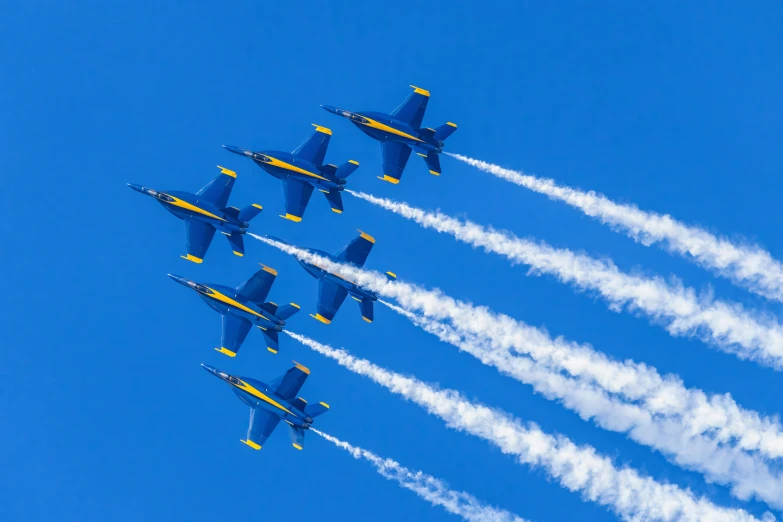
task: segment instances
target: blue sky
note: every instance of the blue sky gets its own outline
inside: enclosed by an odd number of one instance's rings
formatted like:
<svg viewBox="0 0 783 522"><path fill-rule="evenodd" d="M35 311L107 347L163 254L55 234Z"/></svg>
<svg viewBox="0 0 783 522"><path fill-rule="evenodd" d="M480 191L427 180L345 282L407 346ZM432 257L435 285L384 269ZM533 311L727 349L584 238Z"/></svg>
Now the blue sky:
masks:
<svg viewBox="0 0 783 522"><path fill-rule="evenodd" d="M0 146L6 190L0 193L5 336L0 367L0 518L7 520L196 520L316 518L323 520L430 520L450 517L377 475L372 469L311 434L302 453L293 450L283 429L276 432L258 454L239 443L246 430L247 410L225 386L199 368L201 361L243 375L270 381L296 360L313 370L302 395L332 405L315 427L437 477L486 501L535 520L615 520L612 514L577 497L475 438L449 430L439 420L288 339L277 356L269 354L254 331L234 361L212 351L220 342L220 317L165 275L170 271L205 282L237 285L264 263L280 271L270 298L298 302L304 311L289 322L292 330L465 394L572 438L653 476L691 489L719 503L764 512L760 503L745 503L620 435L604 431L430 336L381 306L369 326L349 301L328 328L307 316L315 307L316 283L290 257L249 239L245 258L237 259L219 236L201 267L184 262L184 227L158 205L125 187L127 182L195 192L215 174L218 163L239 172L232 205L263 204L253 231L336 252L361 228L378 239L366 265L492 308L620 358L631 358L680 375L688 386L732 394L741 405L770 415L782 411L780 375L690 340L676 339L632 314L609 312L604 303L547 277L540 277L347 196L345 213L337 215L315 194L302 224L284 221L280 183L219 146L293 150L318 122L334 130L327 161L359 160L361 167L350 180L352 188L456 215L615 261L624 270L679 277L689 285L779 316L780 309L656 248L645 248L568 208L444 157L442 177L430 176L419 158L412 158L399 186L380 183L380 148L353 127L318 107L323 103L354 109L391 110L409 93L409 83L432 91L425 124L459 123L448 150L555 179L765 246L777 258L783 257L780 214L783 69L779 3L767 2L744 9L723 3L708 10L665 2L637 7L617 3L525 3L381 5L376 3L190 3L187 8L141 2L30 2L0 7L4 28L0 35Z"/></svg>

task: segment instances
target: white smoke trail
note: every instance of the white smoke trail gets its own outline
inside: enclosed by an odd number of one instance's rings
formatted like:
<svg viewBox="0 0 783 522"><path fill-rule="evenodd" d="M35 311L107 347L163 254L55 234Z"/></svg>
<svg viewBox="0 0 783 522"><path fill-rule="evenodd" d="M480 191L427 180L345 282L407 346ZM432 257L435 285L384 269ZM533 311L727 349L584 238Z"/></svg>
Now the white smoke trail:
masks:
<svg viewBox="0 0 783 522"><path fill-rule="evenodd" d="M626 521L701 521L722 522L759 520L744 510L719 507L705 498L698 498L691 492L672 484L662 484L627 467L617 468L609 458L600 455L590 445L578 446L566 437L547 434L534 424L525 424L505 413L467 400L454 390L441 390L419 380L392 372L363 359L352 356L344 350L337 350L300 335L287 331L286 333L315 351L333 359L342 366L377 383L411 401L444 420L449 427L480 437L497 446L502 452L516 456L521 463L541 469L567 489L581 493L583 498L607 507ZM771 514L764 514L764 520L775 520Z"/></svg>
<svg viewBox="0 0 783 522"><path fill-rule="evenodd" d="M690 256L701 266L710 269L753 292L768 298L783 301L783 264L775 259L766 251L755 245L738 245L723 237L717 237L701 228L684 224L669 216L641 210L634 205L618 204L601 194L560 186L550 179L544 179L457 154L448 154L453 157L498 177L565 203L617 230L623 231L630 237L647 246L661 241L669 251L685 256Z"/></svg>
<svg viewBox="0 0 783 522"><path fill-rule="evenodd" d="M387 479L395 481L402 487L412 491L417 495L433 505L442 507L448 512L459 516L468 521L475 522L525 522L525 520L505 510L499 509L485 505L475 497L465 492L460 492L449 489L448 485L439 479L419 471L413 472L392 459L384 459L369 451L312 428L310 430L348 452L356 459L364 459L374 466L378 473Z"/></svg>
<svg viewBox="0 0 783 522"><path fill-rule="evenodd" d="M742 500L754 496L778 508L783 508L783 479L779 472L771 470L767 462L757 455L751 455L737 447L724 445L713 437L702 435L689 424L701 421L695 418L673 418L657 416L642 404L629 403L592 384L576 378L565 376L527 357L512 354L510 350L495 348L476 336L467 335L448 325L420 316L381 300L380 302L407 318L418 326L442 340L472 355L485 364L496 368L502 373L529 385L550 400L557 400L586 419L593 419L600 428L625 433L634 441L655 448L682 467L703 473L708 481L732 485L732 493Z"/></svg>
<svg viewBox="0 0 783 522"><path fill-rule="evenodd" d="M680 379L673 375L662 376L653 368L630 361L616 362L588 346L551 338L547 333L502 314L453 299L437 291L426 290L403 282L389 282L381 274L335 263L306 251L265 238L254 236L265 242L299 258L337 272L382 295L395 299L407 308L418 310L430 319L450 321L453 327L423 318L382 301L429 332L467 352L504 373L531 385L547 398L556 399L586 419L593 418L601 427L624 433L637 442L653 447L683 467L704 473L709 480L732 485L732 493L743 500L753 495L774 505L781 505L783 490L778 471L772 472L764 460L783 457L783 428L777 418L762 417L759 413L741 408L729 394L709 396L699 389L687 389Z"/></svg>
<svg viewBox="0 0 783 522"><path fill-rule="evenodd" d="M741 305L715 301L707 297L698 298L693 289L683 287L679 282L671 285L660 278L651 278L623 273L612 262L599 260L564 249L556 249L544 243L537 243L519 238L510 233L487 228L472 222L459 220L438 212L429 212L401 203L363 193L346 190L350 194L409 219L424 227L448 234L465 243L504 256L514 263L528 264L533 271L550 274L581 289L596 291L609 302L610 308L618 310L624 307L644 313L655 321L663 324L671 335L697 336L726 352L781 370L783 366L783 327L773 319L746 312Z"/></svg>

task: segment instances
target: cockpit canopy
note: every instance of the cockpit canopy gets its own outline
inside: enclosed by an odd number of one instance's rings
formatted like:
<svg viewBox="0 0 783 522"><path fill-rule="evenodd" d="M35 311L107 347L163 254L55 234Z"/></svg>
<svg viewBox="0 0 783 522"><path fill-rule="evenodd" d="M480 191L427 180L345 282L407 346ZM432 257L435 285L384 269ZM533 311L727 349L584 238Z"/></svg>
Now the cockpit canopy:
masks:
<svg viewBox="0 0 783 522"><path fill-rule="evenodd" d="M173 202L174 198L166 194L158 192L152 189L148 189L148 193L152 196L162 201L167 202Z"/></svg>
<svg viewBox="0 0 783 522"><path fill-rule="evenodd" d="M189 282L190 286L196 290L204 294L209 295L213 294L214 293L211 289L204 285L199 284L194 282Z"/></svg>
<svg viewBox="0 0 783 522"><path fill-rule="evenodd" d="M253 155L253 159L263 162L267 163L271 163L272 159L267 156L258 153L254 153Z"/></svg>

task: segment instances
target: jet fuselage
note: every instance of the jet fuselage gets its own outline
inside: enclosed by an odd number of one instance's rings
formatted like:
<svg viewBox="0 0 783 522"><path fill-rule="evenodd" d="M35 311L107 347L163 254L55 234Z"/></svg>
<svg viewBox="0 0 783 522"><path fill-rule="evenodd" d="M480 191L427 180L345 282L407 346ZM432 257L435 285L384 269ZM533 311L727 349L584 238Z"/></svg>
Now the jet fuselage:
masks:
<svg viewBox="0 0 783 522"><path fill-rule="evenodd" d="M364 289L354 282L346 278L339 274L330 272L321 266L310 263L298 258L296 259L304 269L311 275L317 279L326 279L344 288L353 296L361 300L365 300L377 301L378 297L375 293ZM312 254L326 258L335 263L341 263L332 255L319 249L304 249Z"/></svg>
<svg viewBox="0 0 783 522"><path fill-rule="evenodd" d="M231 146L223 146L228 150L237 154L246 156L252 160L265 171L276 178L283 180L288 177L292 177L324 190L343 190L347 181L335 177L321 167L297 157L290 153L281 151L271 151L255 152Z"/></svg>

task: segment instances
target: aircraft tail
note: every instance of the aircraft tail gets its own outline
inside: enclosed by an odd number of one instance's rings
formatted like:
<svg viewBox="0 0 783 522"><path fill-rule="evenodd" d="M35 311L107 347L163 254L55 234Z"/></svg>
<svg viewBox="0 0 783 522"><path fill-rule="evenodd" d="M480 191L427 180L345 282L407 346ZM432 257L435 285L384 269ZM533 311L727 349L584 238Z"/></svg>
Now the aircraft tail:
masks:
<svg viewBox="0 0 783 522"><path fill-rule="evenodd" d="M329 190L331 191L323 191L324 194L333 212L338 213L342 213L344 208L341 195L340 190L334 189Z"/></svg>
<svg viewBox="0 0 783 522"><path fill-rule="evenodd" d="M435 131L434 138L439 141L444 141L456 130L457 126L456 124L449 122L445 124L438 127Z"/></svg>
<svg viewBox="0 0 783 522"><path fill-rule="evenodd" d="M240 257L244 256L245 251L244 248L244 243L242 234L238 232L234 232L229 235L225 235L231 247L234 254Z"/></svg>
<svg viewBox="0 0 783 522"><path fill-rule="evenodd" d="M397 278L396 274L392 272L388 271L385 274L388 280L391 281L395 281Z"/></svg>
<svg viewBox="0 0 783 522"><path fill-rule="evenodd" d="M373 322L374 318L374 310L373 301L369 299L365 299L358 302L361 311L362 319L369 323Z"/></svg>
<svg viewBox="0 0 783 522"><path fill-rule="evenodd" d="M302 450L304 445L304 429L289 424L292 444L295 449Z"/></svg>
<svg viewBox="0 0 783 522"><path fill-rule="evenodd" d="M345 179L357 169L359 165L358 161L353 160L349 160L349 161L339 166L336 171L335 174L338 179Z"/></svg>
<svg viewBox="0 0 783 522"><path fill-rule="evenodd" d="M262 210L262 206L257 204L253 204L250 206L246 207L240 211L237 217L241 221L248 222L258 215Z"/></svg>
<svg viewBox="0 0 783 522"><path fill-rule="evenodd" d="M423 157L424 160L428 168L430 173L436 176L439 176L441 172L440 162L439 159L439 155L431 152L428 155Z"/></svg>
<svg viewBox="0 0 783 522"><path fill-rule="evenodd" d="M324 413L329 410L329 405L324 402L322 402L315 404L307 404L304 409L305 414L312 418L314 418Z"/></svg>
<svg viewBox="0 0 783 522"><path fill-rule="evenodd" d="M291 303L277 307L275 314L276 316L283 320L287 320L288 318L292 316L300 310L300 306L295 303Z"/></svg>
<svg viewBox="0 0 783 522"><path fill-rule="evenodd" d="M274 354L277 354L279 350L279 338L277 330L266 329L268 330L262 330L262 332L266 341L268 351Z"/></svg>

